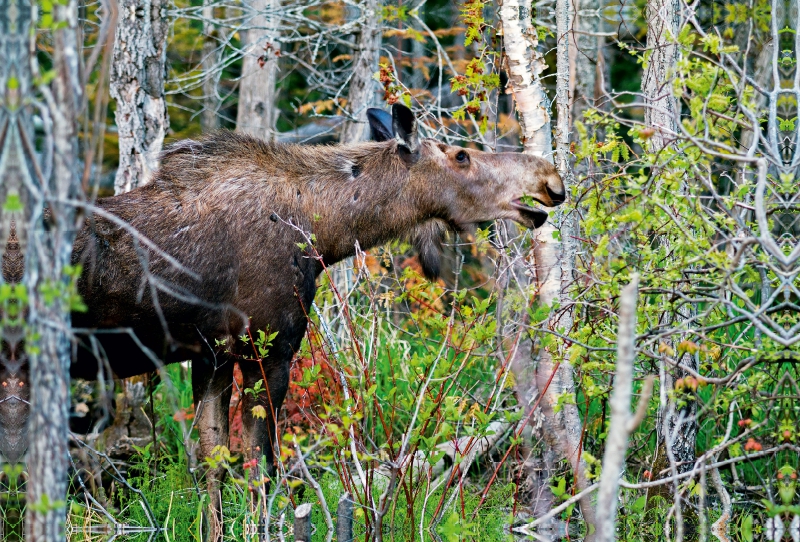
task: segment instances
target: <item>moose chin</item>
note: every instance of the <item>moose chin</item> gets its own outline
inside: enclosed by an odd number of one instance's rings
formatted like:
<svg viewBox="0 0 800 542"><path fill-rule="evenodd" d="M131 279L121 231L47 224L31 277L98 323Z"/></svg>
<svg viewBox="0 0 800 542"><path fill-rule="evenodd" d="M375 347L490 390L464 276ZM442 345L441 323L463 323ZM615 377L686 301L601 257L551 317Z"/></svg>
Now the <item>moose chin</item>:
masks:
<svg viewBox="0 0 800 542"><path fill-rule="evenodd" d="M547 213L522 201L527 196L549 207L564 202L565 188L553 165L543 158L514 153L488 153L419 138L416 119L408 108L395 104L391 114L374 108L367 112L374 141L350 145L308 146L269 143L228 131L177 143L166 149L151 183L121 195L100 200L76 240L71 261L84 267L77 287L89 311L72 315L79 343L71 372L74 377L95 379L100 367L109 367L118 378L146 373L163 364L190 360L201 454L208 457L214 447L228 442L228 413L235 361L239 361L245 388L264 380L265 393L243 396L243 452L246 460L267 456L266 464L272 466L277 416L289 385L289 367L306 331L307 318L316 290L315 280L324 267L353 255L358 244L363 250L396 239L408 239L417 249L425 275L432 278L438 275L442 230L495 219L511 219L526 227L539 227L547 220ZM237 338L248 328L278 332L262 363L242 361L253 354ZM206 476L213 509L219 511L219 487L224 471L212 468ZM252 416L256 404L268 412L265 418Z"/></svg>

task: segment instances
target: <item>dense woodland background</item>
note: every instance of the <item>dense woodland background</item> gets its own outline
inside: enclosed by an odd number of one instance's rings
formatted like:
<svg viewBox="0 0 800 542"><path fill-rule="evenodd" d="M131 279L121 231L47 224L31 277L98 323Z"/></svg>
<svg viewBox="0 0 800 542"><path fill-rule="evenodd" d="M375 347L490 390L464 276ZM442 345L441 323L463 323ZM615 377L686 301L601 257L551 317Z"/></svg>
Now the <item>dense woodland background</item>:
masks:
<svg viewBox="0 0 800 542"><path fill-rule="evenodd" d="M205 535L203 464L222 465L231 472L223 492L226 539L293 539L293 513L300 503L313 503L314 540L332 540L340 498L352 498L354 538L361 540L739 540L800 541L799 448L800 291L798 102L800 92L797 0L696 1L670 0L423 1L141 0L0 0L0 155L3 255L2 311L3 358L0 538L7 540L199 540ZM79 307L69 255L76 226L92 208L85 203L146 184L164 144L219 129L243 131L268 140L308 144L352 143L368 138L364 111L400 101L415 110L425 136L484 150L529 152L553 158L568 186L569 198L536 233L505 222L483 224L470 235L448 239L443 280L427 282L411 247L398 243L370 251L325 272L302 351L292 364L292 387L281 417L282 448L278 475L269 487L252 482L259 465L242 465L235 441L212 458L198 457L188 368L174 365L155 375L118 382L67 382L70 343L69 310ZM18 364L30 366L30 383L12 380ZM29 400L30 418L12 417Z"/></svg>

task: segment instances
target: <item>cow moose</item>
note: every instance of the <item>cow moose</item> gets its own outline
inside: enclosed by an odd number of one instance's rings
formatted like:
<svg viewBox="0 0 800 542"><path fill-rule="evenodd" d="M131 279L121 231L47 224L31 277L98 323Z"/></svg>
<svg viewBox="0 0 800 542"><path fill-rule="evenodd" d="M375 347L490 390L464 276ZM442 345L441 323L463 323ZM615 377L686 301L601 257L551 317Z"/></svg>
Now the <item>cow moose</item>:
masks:
<svg viewBox="0 0 800 542"><path fill-rule="evenodd" d="M240 360L244 386L249 389L265 377L265 394L243 396L243 454L247 460L266 455L271 466L276 433L275 420L288 388L290 362L300 346L316 289L315 280L325 267L353 255L357 244L364 250L394 239L409 239L418 250L424 271L430 278L438 274L441 226L459 229L480 221L511 219L526 227L540 227L548 214L521 201L526 195L549 207L565 200L565 188L553 165L543 158L515 153L488 153L419 138L415 115L403 105L393 105L392 115L374 108L367 113L374 141L348 145L310 146L268 143L246 135L224 132L172 144L162 154L160 167L148 185L96 202L100 212L93 214L76 237L72 260L85 266L77 287L89 311L73 314L73 324L84 339L71 368L73 377L96 379L99 353L118 378L150 372L158 365L190 360L201 454L208 457L216 445L226 444L234 362L253 353L237 338L248 328L278 332L262 365ZM219 511L219 484L224 473L220 467L206 473L213 507ZM251 415L257 403L269 412L265 419ZM129 333L98 333L92 331L125 328Z"/></svg>

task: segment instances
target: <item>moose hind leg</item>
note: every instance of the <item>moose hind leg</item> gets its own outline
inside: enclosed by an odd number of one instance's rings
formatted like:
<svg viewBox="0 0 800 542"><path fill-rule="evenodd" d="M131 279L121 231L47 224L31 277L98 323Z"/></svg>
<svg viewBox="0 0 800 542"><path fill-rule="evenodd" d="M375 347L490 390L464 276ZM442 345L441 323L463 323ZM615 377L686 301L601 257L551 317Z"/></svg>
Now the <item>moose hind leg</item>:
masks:
<svg viewBox="0 0 800 542"><path fill-rule="evenodd" d="M240 363L243 379L244 389L255 388L257 382L266 376L262 391L255 396L251 393L244 393L243 400L242 418L243 428L242 440L245 458L249 459L256 459L260 464L261 456L266 456L267 469L270 476L274 471L275 452L274 446L277 441L276 428L277 417L287 392L289 383L289 361L263 362L263 367L257 362L246 362ZM256 409L260 405L264 410Z"/></svg>
<svg viewBox="0 0 800 542"><path fill-rule="evenodd" d="M219 356L215 358L194 360L192 364L192 385L197 417L197 424L199 435L201 460L211 456L215 446L228 446L229 426L228 416L232 390L234 362L225 356ZM220 487L225 475L224 467L208 468L206 478L212 513L211 524L214 535L211 539L218 540L221 536L222 514Z"/></svg>

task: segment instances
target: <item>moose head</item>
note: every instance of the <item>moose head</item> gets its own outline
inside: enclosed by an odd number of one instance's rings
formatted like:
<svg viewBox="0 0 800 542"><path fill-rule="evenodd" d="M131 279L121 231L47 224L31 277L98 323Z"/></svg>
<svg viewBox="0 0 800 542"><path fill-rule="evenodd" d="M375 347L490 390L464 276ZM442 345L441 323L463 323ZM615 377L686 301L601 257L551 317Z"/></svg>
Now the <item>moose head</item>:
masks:
<svg viewBox="0 0 800 542"><path fill-rule="evenodd" d="M553 164L543 158L517 153L491 153L448 145L434 139L421 139L418 134L417 122L412 112L404 105L394 104L391 114L379 109L369 109L367 113L373 141L395 141L397 154L407 166L412 192L419 195L418 201L423 202L430 220L416 226L410 236L419 253L423 270L429 278L439 274L439 250L444 232L449 228L459 231L474 223L497 219L511 219L526 227L533 228L542 227L549 214L524 202L527 197L547 206L557 206L565 201L566 194L564 185Z"/></svg>

